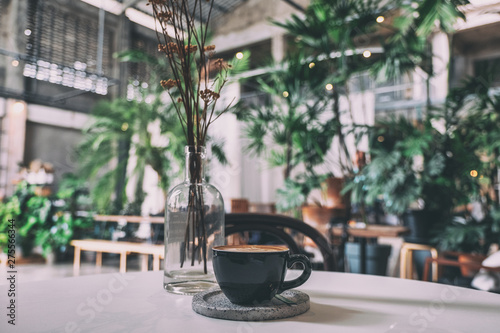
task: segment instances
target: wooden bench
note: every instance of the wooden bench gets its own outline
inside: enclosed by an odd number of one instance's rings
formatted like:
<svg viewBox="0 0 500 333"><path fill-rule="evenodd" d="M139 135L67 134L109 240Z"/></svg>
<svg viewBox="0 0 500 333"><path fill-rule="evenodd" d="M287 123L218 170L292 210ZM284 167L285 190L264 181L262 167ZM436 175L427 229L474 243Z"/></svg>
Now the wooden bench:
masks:
<svg viewBox="0 0 500 333"><path fill-rule="evenodd" d="M127 255L131 253L142 254L141 265L141 271L148 271L148 255L153 255L153 270L157 272L160 268L160 259L164 259L164 245L158 245L143 243L137 243L121 241L88 239L84 240L73 240L70 244L75 247L74 256L74 269L75 275L78 275L80 267L80 260L81 251L96 251L96 267L102 267L102 253L115 253L120 254L120 266L119 271L123 273L126 272L126 265Z"/></svg>
<svg viewBox="0 0 500 333"><path fill-rule="evenodd" d="M148 256L153 255L153 270L159 270L160 266L160 259L164 259L164 245L158 245L147 243L141 243L122 241L118 241L94 239L86 239L84 240L73 240L70 244L75 247L74 256L74 271L75 275L79 274L81 255L81 251L92 251L96 252L96 266L102 267L102 253L115 253L120 254L120 272L126 272L126 265L127 255L131 253L142 254L141 265L141 271L148 271ZM94 220L100 222L112 222L143 223L160 224L164 223L164 217L107 215L95 215Z"/></svg>
<svg viewBox="0 0 500 333"><path fill-rule="evenodd" d="M133 216L113 215L95 215L94 218L95 221L108 222L117 222L138 223L142 223L163 224L164 222L164 217L152 216Z"/></svg>

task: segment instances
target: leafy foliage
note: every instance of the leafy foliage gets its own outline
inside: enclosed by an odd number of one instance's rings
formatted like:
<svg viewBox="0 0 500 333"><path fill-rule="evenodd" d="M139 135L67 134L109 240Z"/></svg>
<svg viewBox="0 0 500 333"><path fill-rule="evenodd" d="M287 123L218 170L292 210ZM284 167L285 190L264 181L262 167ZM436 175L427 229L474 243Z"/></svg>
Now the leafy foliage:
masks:
<svg viewBox="0 0 500 333"><path fill-rule="evenodd" d="M376 199L383 199L388 212L400 214L421 198L425 203L425 210L440 210L450 217L453 208L474 201L480 202L483 206L483 210L488 213L492 204L498 200L492 186L496 181L500 153L498 141L499 116L498 96L488 94L488 83L483 80L480 85L474 77L463 82L462 86L451 91L443 108L434 109L421 124L412 122L404 118L382 121L372 129L371 151L373 160L348 183L346 191L351 190L351 198L354 203L373 204Z"/></svg>
<svg viewBox="0 0 500 333"><path fill-rule="evenodd" d="M45 197L36 195L34 187L24 182L20 183L12 197L5 203L0 203L0 216L2 220L0 229L5 228L6 219L15 219L18 237L24 256L29 256L35 244L41 246L45 256L50 253L59 251L64 252L72 239L82 237L83 233L91 226L92 219L90 213L81 215L83 209L90 209L90 202L87 191L83 185L84 182L71 175L65 175L60 184L60 189L54 197ZM6 243L0 243L4 251Z"/></svg>
<svg viewBox="0 0 500 333"><path fill-rule="evenodd" d="M308 63L302 54L292 54L283 66L277 66L267 75L258 79L259 89L272 97L260 105L241 102L234 111L238 119L246 123L245 135L250 139L248 150L254 153L261 154L266 153L270 165L284 167L285 178L289 177L293 169L301 163L306 163L307 167L311 167L322 162L324 155L329 148L335 132L335 125L332 114L326 107L328 100L324 90L325 78L320 67L309 68Z"/></svg>
<svg viewBox="0 0 500 333"><path fill-rule="evenodd" d="M7 254L8 236L9 225L9 220L15 220L21 213L20 209L19 200L17 197L13 197L13 198L4 203L0 203L0 250Z"/></svg>
<svg viewBox="0 0 500 333"><path fill-rule="evenodd" d="M432 51L428 43L430 36L438 29L446 33L454 32L453 26L457 20L466 18L459 7L468 4L469 0L426 0L411 3L404 0L398 0L389 2L352 0L315 0L307 9L304 17L293 15L286 23L274 22L275 24L284 28L292 35L298 37L298 43L316 55L321 54L329 56L332 51L339 53L331 62L331 74L335 73L338 85L343 85L354 73L369 69L380 78L391 79L400 77L419 67L433 76L432 61ZM360 56L354 56L356 48L375 42L382 46L383 52L375 56L373 61L368 61ZM375 21L380 15L389 18L382 23Z"/></svg>
<svg viewBox="0 0 500 333"><path fill-rule="evenodd" d="M327 107L330 98L324 89L326 81L323 68L319 66L309 67L309 60L301 53L290 53L283 65L275 65L271 71L257 80L259 90L271 97L259 104L242 101L234 109L237 119L245 123L245 136L250 140L246 148L249 152L265 156L270 166L283 168L284 179L288 182L284 189L278 193L284 194L292 184L291 179L293 171L300 165L305 166L306 172L299 177L316 177L313 167L322 163L335 135L337 123L331 109ZM291 193L300 192L301 197L293 199L294 204L289 205L295 207L300 206L299 201L302 203L310 190L303 192L296 188ZM285 205L278 205L284 209ZM310 187L302 187L303 190Z"/></svg>
<svg viewBox="0 0 500 333"><path fill-rule="evenodd" d="M319 188L326 179L326 175L306 174L300 174L296 177L287 179L283 187L277 190L276 197L277 198L276 205L278 210L286 212L293 212L298 207L300 207L307 202L307 195L314 189Z"/></svg>
<svg viewBox="0 0 500 333"><path fill-rule="evenodd" d="M304 16L293 15L287 22L272 22L276 25L286 29L290 35L295 37L296 45L302 48L311 59L321 59L321 66L334 86L332 97L334 116L335 120L332 124L344 158L339 153L339 163L346 175L352 175L353 170L349 163L352 159L346 143L346 136L354 134L356 146L366 133L366 128L355 123L347 124L340 122L339 94L344 94L349 97L349 80L357 73L369 71L373 74L386 80L400 77L420 67L429 74L429 79L433 75L432 60L432 51L429 46L430 35L436 30L435 22L439 22L439 28L445 32L451 32L456 21L464 16L458 7L468 3L468 0L440 1L424 1L412 3L402 0L389 2L349 0L316 0L311 2ZM429 137L414 135L405 140L406 147L398 147L402 155L392 157L395 165L406 162L407 166L411 165L410 157L419 155L430 146ZM393 190L397 192L405 190L417 181L405 177L405 171L401 169L391 175ZM379 43L384 51L369 59L364 59L357 50L364 45L369 45ZM263 124L257 124L246 133L250 136L262 135L266 128ZM442 164L442 155L428 163L435 168L430 170L436 177ZM259 153L265 145L265 140L254 140L251 147ZM384 15L387 19L383 24L375 19ZM397 211L408 203L394 204ZM274 154L277 160L282 159L283 154ZM363 192L361 187L356 193L360 194ZM416 195L423 189L412 192ZM357 186L351 184L351 191ZM374 195L370 195L370 201L374 199Z"/></svg>
<svg viewBox="0 0 500 333"><path fill-rule="evenodd" d="M455 217L451 223L444 226L438 233L439 236L434 240L442 251L453 251L467 253L472 253L487 254L492 243L499 243L500 239L500 231L498 227L500 224L500 219L497 206L496 210L492 210L492 214L488 214L484 219L478 221L469 216L465 217Z"/></svg>
<svg viewBox="0 0 500 333"><path fill-rule="evenodd" d="M151 102L146 102L147 95L143 101L130 101L119 99L109 102L100 102L93 111L92 121L84 129L84 139L78 149L81 172L83 176L94 182L92 189L92 195L99 212L118 213L125 201L124 191L127 182L136 174L136 198L139 208L144 196L142 189L143 176L146 166L150 166L159 176L159 184L166 191L169 186L169 177L172 173L172 165L181 160L183 153L183 144L179 139L182 135L182 130L172 109L167 111L158 94ZM150 129L159 118L163 142L154 143ZM131 153L135 157L136 165L131 175L126 176L128 162ZM120 182L121 195L116 196L115 204L111 206L111 199L114 191ZM140 210L135 213L140 215Z"/></svg>

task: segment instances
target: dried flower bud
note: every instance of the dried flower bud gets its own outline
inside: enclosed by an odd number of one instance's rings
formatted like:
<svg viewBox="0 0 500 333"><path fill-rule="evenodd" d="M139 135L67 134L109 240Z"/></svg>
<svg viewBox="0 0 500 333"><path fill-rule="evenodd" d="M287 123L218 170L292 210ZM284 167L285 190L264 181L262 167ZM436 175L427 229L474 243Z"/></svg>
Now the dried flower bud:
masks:
<svg viewBox="0 0 500 333"><path fill-rule="evenodd" d="M169 21L172 19L173 15L173 13L169 11L167 12L160 12L157 14L157 18L160 20Z"/></svg>
<svg viewBox="0 0 500 333"><path fill-rule="evenodd" d="M185 51L191 53L196 52L198 48L197 45L193 45L189 44L191 45L186 45L185 47Z"/></svg>
<svg viewBox="0 0 500 333"><path fill-rule="evenodd" d="M175 54L176 52L178 55L179 51L178 46L176 43L172 42L171 42L166 45L166 51L167 55Z"/></svg>
<svg viewBox="0 0 500 333"><path fill-rule="evenodd" d="M208 45L210 46L205 46L204 49L204 51L211 51L215 50L215 45Z"/></svg>
<svg viewBox="0 0 500 333"><path fill-rule="evenodd" d="M220 96L219 93L217 93L209 89L205 89L200 91L200 97L204 102L208 104L209 102L213 100L216 100L221 97Z"/></svg>
<svg viewBox="0 0 500 333"><path fill-rule="evenodd" d="M173 87L178 86L179 82L180 81L176 80L169 79L167 80L161 80L160 83L163 88L168 90Z"/></svg>

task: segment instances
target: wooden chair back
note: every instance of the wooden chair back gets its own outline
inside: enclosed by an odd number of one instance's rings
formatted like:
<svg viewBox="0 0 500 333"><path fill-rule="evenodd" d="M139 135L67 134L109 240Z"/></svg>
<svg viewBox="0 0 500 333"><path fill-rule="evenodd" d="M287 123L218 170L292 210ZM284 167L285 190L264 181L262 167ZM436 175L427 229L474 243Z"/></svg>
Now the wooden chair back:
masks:
<svg viewBox="0 0 500 333"><path fill-rule="evenodd" d="M302 253L301 249L291 234L301 234L311 239L320 251L323 257L323 268L327 271L335 271L336 264L334 252L328 240L318 231L309 225L300 220L288 216L273 214L245 213L228 213L225 218L225 228L226 236L236 233L251 231L257 231L273 235L289 247L292 253Z"/></svg>

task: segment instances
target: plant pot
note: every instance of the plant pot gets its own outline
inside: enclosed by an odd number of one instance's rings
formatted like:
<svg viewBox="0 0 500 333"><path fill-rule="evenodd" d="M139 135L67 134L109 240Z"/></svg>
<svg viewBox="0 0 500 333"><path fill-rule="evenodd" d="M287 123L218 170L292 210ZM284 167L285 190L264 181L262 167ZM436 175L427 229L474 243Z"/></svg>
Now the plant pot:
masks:
<svg viewBox="0 0 500 333"><path fill-rule="evenodd" d="M468 253L466 254L459 254L458 259L459 263L472 263L481 264L484 259L486 259L486 256L481 254L476 254ZM460 268L461 274L465 277L473 278L479 271L479 269L470 268L470 267L461 264Z"/></svg>
<svg viewBox="0 0 500 333"><path fill-rule="evenodd" d="M331 208L339 208L344 209L348 207L349 201L349 195L342 195L341 192L344 186L344 178L331 177L326 180L326 202L325 206Z"/></svg>
<svg viewBox="0 0 500 333"><path fill-rule="evenodd" d="M52 193L52 191L50 187L48 186L37 186L34 188L34 192L36 196L49 197Z"/></svg>
<svg viewBox="0 0 500 333"><path fill-rule="evenodd" d="M440 218L440 214L438 212L422 210L409 210L402 215L403 224L410 229L410 234L404 237L405 242L423 244L428 244L432 236L431 231L434 226Z"/></svg>
<svg viewBox="0 0 500 333"><path fill-rule="evenodd" d="M16 255L16 265L19 264L42 264L46 262L46 260L41 254L37 253L34 253L28 256L23 256L17 257Z"/></svg>
<svg viewBox="0 0 500 333"><path fill-rule="evenodd" d="M328 238L329 225L332 219L336 217L344 216L346 210L337 208L330 208L312 205L307 205L302 207L302 217L303 221L315 228L326 237Z"/></svg>
<svg viewBox="0 0 500 333"><path fill-rule="evenodd" d="M391 245L383 244L366 244L366 273L368 274L386 276L388 260L392 249ZM361 263L360 258L361 256L359 243L345 243L345 253L350 273L361 273Z"/></svg>

